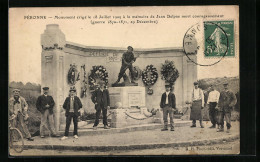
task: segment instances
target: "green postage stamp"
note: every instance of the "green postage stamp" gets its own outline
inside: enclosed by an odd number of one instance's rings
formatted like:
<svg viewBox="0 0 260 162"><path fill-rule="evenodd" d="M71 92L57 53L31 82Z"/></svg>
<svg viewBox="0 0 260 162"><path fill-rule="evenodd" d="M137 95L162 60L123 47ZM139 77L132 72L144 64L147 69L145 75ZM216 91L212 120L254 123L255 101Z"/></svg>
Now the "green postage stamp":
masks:
<svg viewBox="0 0 260 162"><path fill-rule="evenodd" d="M234 21L205 21L204 24L204 35L205 45L204 52L204 56L209 58L212 57L234 57L235 55L234 33Z"/></svg>

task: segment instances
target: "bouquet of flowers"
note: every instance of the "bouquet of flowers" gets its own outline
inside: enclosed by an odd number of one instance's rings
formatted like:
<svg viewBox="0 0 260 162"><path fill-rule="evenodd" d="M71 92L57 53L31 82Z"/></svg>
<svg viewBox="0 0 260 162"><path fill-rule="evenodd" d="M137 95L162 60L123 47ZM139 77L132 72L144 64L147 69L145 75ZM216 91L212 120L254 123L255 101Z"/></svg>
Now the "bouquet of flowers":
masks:
<svg viewBox="0 0 260 162"><path fill-rule="evenodd" d="M179 76L179 72L178 71L174 65L174 62L172 61L166 60L164 64L162 64L161 72L162 78L162 80L164 80L172 85L174 85L175 82Z"/></svg>

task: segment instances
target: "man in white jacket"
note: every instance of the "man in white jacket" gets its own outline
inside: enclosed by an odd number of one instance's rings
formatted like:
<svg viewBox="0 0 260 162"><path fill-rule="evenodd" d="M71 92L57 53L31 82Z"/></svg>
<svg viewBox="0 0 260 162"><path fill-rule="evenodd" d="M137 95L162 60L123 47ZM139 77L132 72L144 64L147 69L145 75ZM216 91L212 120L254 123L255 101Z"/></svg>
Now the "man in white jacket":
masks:
<svg viewBox="0 0 260 162"><path fill-rule="evenodd" d="M220 94L217 90L216 91L213 85L210 85L210 88L211 92L210 92L208 97L207 104L209 107L209 115L212 125L212 126L208 128L216 128L217 121L216 116L217 118L217 112L216 108L218 105Z"/></svg>

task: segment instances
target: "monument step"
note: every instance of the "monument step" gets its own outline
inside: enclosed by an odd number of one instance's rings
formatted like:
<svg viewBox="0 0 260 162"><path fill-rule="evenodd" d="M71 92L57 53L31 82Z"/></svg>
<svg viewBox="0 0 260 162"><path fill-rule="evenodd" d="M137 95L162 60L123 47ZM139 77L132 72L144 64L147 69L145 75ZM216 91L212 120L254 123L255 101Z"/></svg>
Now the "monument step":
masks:
<svg viewBox="0 0 260 162"><path fill-rule="evenodd" d="M149 124L137 125L120 128L116 128L104 129L103 124L99 124L99 125L97 128L97 130L93 130L93 126L92 122L91 124L89 123L84 126L80 128L79 128L78 132L79 136L86 135L84 136L93 135L99 135L108 134L119 133L123 133L135 131L141 131L148 130L159 129L163 127L163 124L157 123ZM174 122L175 127L180 127L187 126L191 125L191 121L186 121L178 119L177 118ZM73 130L73 126L72 125L70 131L69 135L72 135ZM60 134L62 134L65 132L63 131L59 131ZM170 125L169 126L170 128Z"/></svg>

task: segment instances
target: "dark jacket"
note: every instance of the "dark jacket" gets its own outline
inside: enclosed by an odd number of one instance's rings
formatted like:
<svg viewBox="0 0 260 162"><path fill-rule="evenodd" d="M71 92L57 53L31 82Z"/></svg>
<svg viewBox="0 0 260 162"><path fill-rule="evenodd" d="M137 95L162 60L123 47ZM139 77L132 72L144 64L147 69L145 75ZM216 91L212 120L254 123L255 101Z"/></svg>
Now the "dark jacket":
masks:
<svg viewBox="0 0 260 162"><path fill-rule="evenodd" d="M106 89L103 90L103 92L99 89L98 89L94 91L91 98L93 103L95 104L95 108L96 110L98 109L107 108L107 106L110 106L110 100L109 91Z"/></svg>
<svg viewBox="0 0 260 162"><path fill-rule="evenodd" d="M231 111L233 107L234 107L237 102L237 100L235 94L231 91L223 91L220 93L219 102L218 104L221 110L225 110L227 112Z"/></svg>
<svg viewBox="0 0 260 162"><path fill-rule="evenodd" d="M82 108L82 104L80 100L77 96L74 96L74 112L76 116L79 116L80 114L81 113L77 111L81 108ZM66 111L65 116L68 116L70 108L70 97L67 97L65 100L64 105L63 103L63 107Z"/></svg>
<svg viewBox="0 0 260 162"><path fill-rule="evenodd" d="M168 96L168 105L173 108L175 109L176 107L176 100L175 96L171 91ZM165 91L162 95L160 105L161 108L164 108L166 104L166 93Z"/></svg>
<svg viewBox="0 0 260 162"><path fill-rule="evenodd" d="M127 63L131 63L131 62L136 60L136 58L135 58L133 53L131 52L125 52L122 57L122 64L126 64L124 63L124 59Z"/></svg>
<svg viewBox="0 0 260 162"><path fill-rule="evenodd" d="M37 100L36 105L37 110L41 112L42 113L46 112L44 111L48 109L49 109L50 114L53 114L53 108L55 104L54 100L53 100L52 96L47 95L46 98L44 95L40 95L42 96L39 96ZM49 107L50 108L45 107L48 103Z"/></svg>

